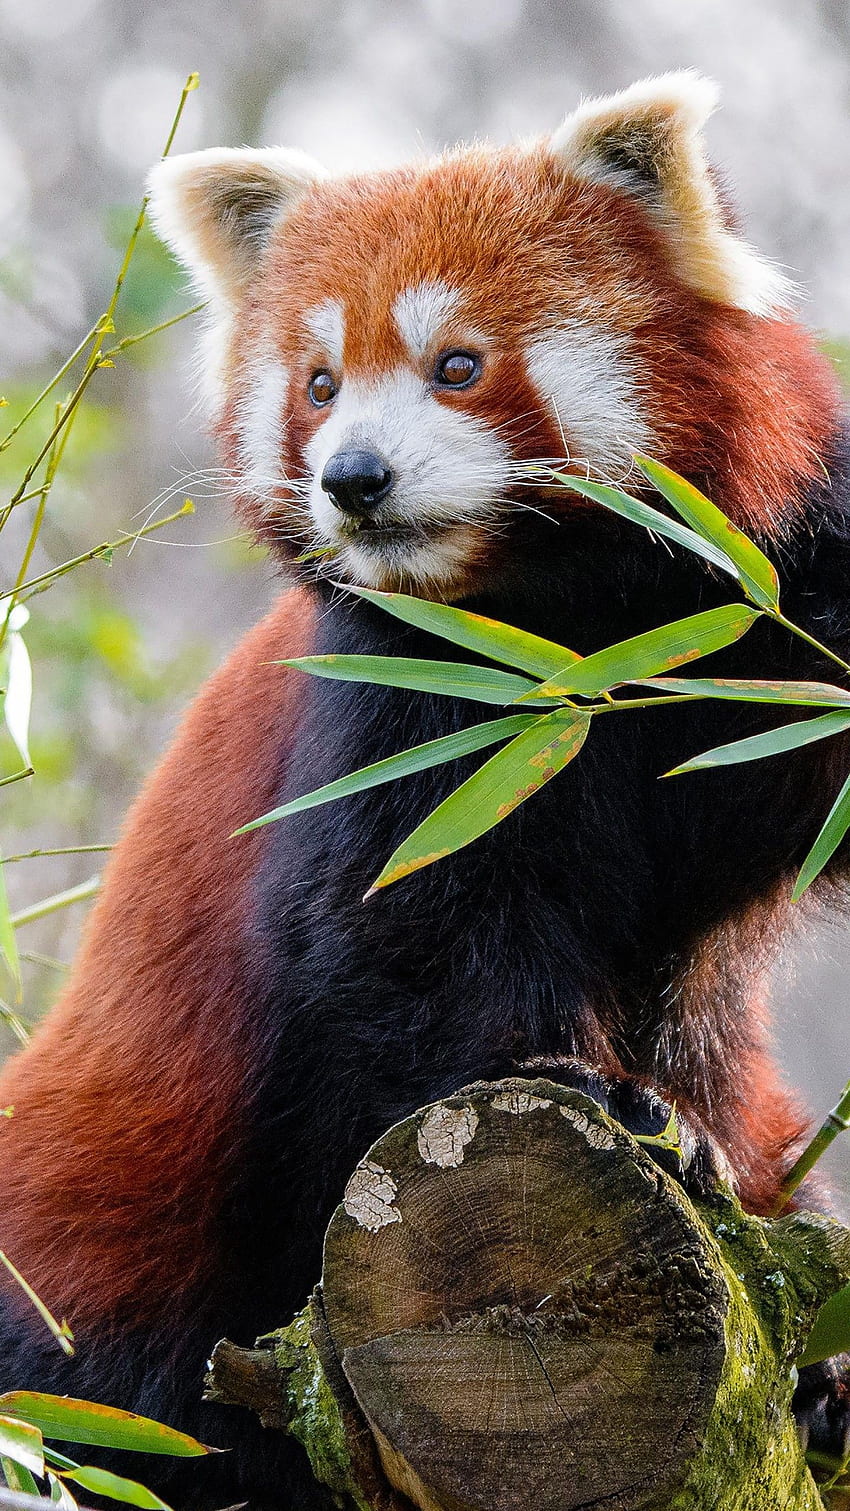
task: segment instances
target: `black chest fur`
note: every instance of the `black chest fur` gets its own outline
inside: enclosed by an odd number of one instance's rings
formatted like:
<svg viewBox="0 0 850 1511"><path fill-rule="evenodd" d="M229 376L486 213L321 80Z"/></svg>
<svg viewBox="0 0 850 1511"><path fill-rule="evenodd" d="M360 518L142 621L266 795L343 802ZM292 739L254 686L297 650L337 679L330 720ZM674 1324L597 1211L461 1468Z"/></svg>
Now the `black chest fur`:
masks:
<svg viewBox="0 0 850 1511"><path fill-rule="evenodd" d="M818 760L806 755L661 781L662 773L700 750L788 719L761 706L709 703L598 718L578 759L478 842L363 903L363 895L395 847L487 753L285 820L271 831L256 896L257 942L266 983L259 1167L310 1215L316 1244L348 1174L374 1137L398 1117L470 1080L505 1073L528 1056L569 1054L597 1061L606 1044L628 1069L656 1076L670 1049L670 984L716 930L774 891L804 854L830 798ZM589 519L560 527L534 521L487 598L468 605L585 652L734 597L734 588L617 520ZM307 689L306 709L282 797L295 796L349 771L496 713L491 707L394 690L316 680ZM801 535L785 574L787 612L820 617L817 632L846 640L846 537L834 510L821 533ZM471 659L448 643L407 629L364 602L338 598L323 610L318 651ZM740 645L701 664L707 674L828 677L828 665L781 631L759 623ZM735 1000L717 1003L717 1033L701 1054L707 1086L718 1087L737 1061ZM678 1045L682 1061L694 1061L695 1046ZM692 1028L705 1041L706 1023Z"/></svg>

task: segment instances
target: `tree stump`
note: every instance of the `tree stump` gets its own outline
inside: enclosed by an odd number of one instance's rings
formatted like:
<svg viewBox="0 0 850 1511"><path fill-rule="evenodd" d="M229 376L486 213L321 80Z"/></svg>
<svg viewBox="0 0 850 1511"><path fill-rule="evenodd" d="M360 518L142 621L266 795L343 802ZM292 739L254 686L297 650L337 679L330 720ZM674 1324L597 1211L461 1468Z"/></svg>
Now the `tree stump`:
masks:
<svg viewBox="0 0 850 1511"><path fill-rule="evenodd" d="M356 1169L326 1234L321 1291L301 1319L270 1341L279 1379L266 1408L301 1438L326 1484L368 1511L580 1511L820 1511L822 1503L803 1460L789 1410L793 1362L819 1305L850 1273L850 1233L825 1219L797 1216L771 1224L748 1216L723 1192L698 1209L632 1138L587 1098L544 1081L511 1081L473 1087L415 1114L383 1135ZM214 1356L213 1387L218 1399L247 1399L233 1383L232 1345Z"/></svg>

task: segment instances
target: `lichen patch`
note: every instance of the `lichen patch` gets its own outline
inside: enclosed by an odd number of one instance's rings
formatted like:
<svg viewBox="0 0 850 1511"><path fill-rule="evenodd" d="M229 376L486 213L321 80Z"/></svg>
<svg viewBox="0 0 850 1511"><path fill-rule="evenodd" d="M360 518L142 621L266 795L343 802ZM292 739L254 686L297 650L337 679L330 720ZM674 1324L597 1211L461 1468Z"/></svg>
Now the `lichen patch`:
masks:
<svg viewBox="0 0 850 1511"><path fill-rule="evenodd" d="M344 1193L343 1204L345 1211L361 1226L375 1232L385 1225L402 1221L401 1213L394 1203L398 1188L390 1173L373 1161L363 1159L349 1180Z"/></svg>
<svg viewBox="0 0 850 1511"><path fill-rule="evenodd" d="M492 1101L492 1107L497 1110L517 1115L533 1111L546 1109L552 1105L551 1100L542 1098L536 1095L517 1090L497 1094Z"/></svg>
<svg viewBox="0 0 850 1511"><path fill-rule="evenodd" d="M441 1103L427 1110L418 1131L417 1140L419 1152L424 1161L445 1168L457 1167L463 1162L465 1148L473 1141L479 1120L477 1112L470 1106L453 1108Z"/></svg>
<svg viewBox="0 0 850 1511"><path fill-rule="evenodd" d="M565 1118L584 1136L591 1147L597 1149L612 1150L616 1148L616 1141L612 1133L607 1129L590 1120L585 1113L575 1108L561 1105L560 1109L561 1115Z"/></svg>

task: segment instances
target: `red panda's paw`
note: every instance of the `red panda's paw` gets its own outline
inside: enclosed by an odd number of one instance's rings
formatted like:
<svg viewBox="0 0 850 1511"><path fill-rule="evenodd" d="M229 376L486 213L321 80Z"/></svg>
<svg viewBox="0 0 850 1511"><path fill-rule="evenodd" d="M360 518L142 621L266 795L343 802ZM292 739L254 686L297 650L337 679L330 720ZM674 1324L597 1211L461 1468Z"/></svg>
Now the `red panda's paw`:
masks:
<svg viewBox="0 0 850 1511"><path fill-rule="evenodd" d="M668 1128L674 1108L660 1090L630 1077L613 1078L579 1060L536 1057L517 1067L518 1072L546 1078L581 1092L598 1102L606 1112L634 1136L657 1136ZM683 1112L677 1106L675 1121L678 1138L678 1149L657 1143L644 1146L656 1163L679 1180L689 1193L698 1196L708 1195L721 1181L732 1183L731 1173L725 1156L715 1141L692 1114Z"/></svg>
<svg viewBox="0 0 850 1511"><path fill-rule="evenodd" d="M820 1480L833 1476L850 1454L850 1355L843 1354L825 1361L801 1368L792 1404L800 1439L815 1478Z"/></svg>

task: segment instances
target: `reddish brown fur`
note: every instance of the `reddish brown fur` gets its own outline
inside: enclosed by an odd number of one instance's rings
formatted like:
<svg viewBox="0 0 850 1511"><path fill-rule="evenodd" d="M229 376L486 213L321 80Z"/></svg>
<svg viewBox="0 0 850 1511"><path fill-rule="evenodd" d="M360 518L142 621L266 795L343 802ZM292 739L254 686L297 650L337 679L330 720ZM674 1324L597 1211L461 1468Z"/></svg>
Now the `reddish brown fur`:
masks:
<svg viewBox="0 0 850 1511"><path fill-rule="evenodd" d="M745 1209L764 1216L774 1211L782 1178L810 1125L798 1099L785 1084L772 1052L770 1031L769 978L778 942L791 928L787 895L783 894L751 907L746 914L708 936L670 994L666 1008L664 1041L660 1047L666 1089L678 1108L697 1126L704 1127L728 1159L736 1177L738 1193ZM718 1062L716 1047L720 1025L735 1049Z"/></svg>
<svg viewBox="0 0 850 1511"><path fill-rule="evenodd" d="M834 381L805 332L789 322L763 320L695 296L674 274L663 236L637 203L609 188L568 177L545 152L501 151L467 151L427 166L319 186L306 195L274 238L242 322L221 429L225 452L234 455L234 399L244 389L244 363L269 335L293 373L285 417L290 427L289 467L294 476L302 471L303 446L325 416L307 401L307 380L322 356L305 335L303 312L331 298L347 305L345 375L379 375L409 361L391 311L397 293L424 280L442 279L467 295L463 313L482 334L495 355L474 387L438 399L503 427L517 459L559 456L564 451L557 425L525 373L524 348L531 339L573 317L630 337L649 421L660 438L659 458L688 474L705 476L739 523L767 535L781 534L788 522L781 510L820 469L819 453L838 413ZM249 501L245 510L263 535L267 526ZM555 507L584 507L572 494Z"/></svg>
<svg viewBox="0 0 850 1511"><path fill-rule="evenodd" d="M244 932L247 892L261 843L227 839L234 826L269 806L281 775L280 731L295 723L297 681L264 661L309 650L309 603L292 594L249 636L191 710L175 746L139 801L112 866L71 986L33 1046L0 1078L0 1104L14 1103L16 1115L3 1127L2 1244L48 1303L80 1325L107 1314L129 1323L159 1312L164 1292L198 1283L200 1264L210 1267L218 1205L239 1141L252 982ZM787 523L780 510L819 469L818 453L836 415L834 387L803 331L710 304L685 289L670 268L662 237L636 205L609 189L569 179L543 152L466 153L432 166L317 188L306 197L276 238L241 320L220 437L232 463L236 444L234 407L247 360L271 331L293 375L287 406L293 472L322 413L309 407L305 389L314 362L301 325L304 309L341 296L359 314L349 331L345 370L378 374L407 359L390 312L398 291L440 277L469 294L469 315L496 352L475 388L440 398L507 430L517 458L551 457L561 452L561 437L526 374L523 353L528 340L574 315L630 335L646 395L647 417L662 439L662 458L683 471L708 475L738 522L776 536ZM747 1088L733 1112L707 1111L722 1144L753 1144L742 1195L755 1210L767 1210L775 1192L779 1152L799 1135L799 1117L775 1077L754 1018L752 1051L734 1073ZM682 1011L698 1011L713 986L708 965L683 988ZM284 500L276 520L258 520L254 501L242 506L262 534L274 536L289 518ZM683 1102L703 1106L693 1066L680 1066ZM75 1224L85 1223L85 1259L74 1246ZM551 507L579 508L571 496Z"/></svg>
<svg viewBox="0 0 850 1511"><path fill-rule="evenodd" d="M3 1125L0 1197L3 1248L47 1303L80 1327L112 1317L126 1326L161 1313L163 1297L192 1287L215 1268L215 1220L240 1138L241 1094L250 1060L251 981L245 926L248 886L260 853L259 836L229 839L233 829L271 806L281 763L281 729L295 728L300 679L282 667L266 665L273 658L302 654L310 642L312 606L304 594L290 592L244 640L193 705L169 753L135 805L106 877L103 896L92 916L72 984L29 1049L10 1062L0 1080L0 1103L14 1105L14 1116Z"/></svg>

